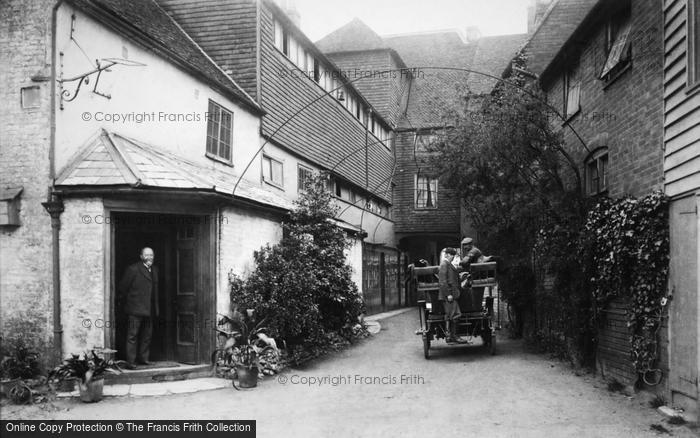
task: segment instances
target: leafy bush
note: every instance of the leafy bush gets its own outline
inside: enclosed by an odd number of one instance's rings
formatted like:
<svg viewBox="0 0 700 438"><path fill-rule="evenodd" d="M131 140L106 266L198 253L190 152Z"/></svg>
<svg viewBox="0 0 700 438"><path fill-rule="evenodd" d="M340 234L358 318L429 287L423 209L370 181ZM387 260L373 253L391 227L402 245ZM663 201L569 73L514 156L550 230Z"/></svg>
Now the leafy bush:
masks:
<svg viewBox="0 0 700 438"><path fill-rule="evenodd" d="M35 352L22 335L17 335L6 339L2 339L2 360L0 363L0 377L8 379L13 379L17 378L28 379L34 378L40 374L39 359L39 355Z"/></svg>
<svg viewBox="0 0 700 438"><path fill-rule="evenodd" d="M318 176L309 183L306 191L300 197L288 223L284 223L284 237L280 243L263 247L254 254L256 269L245 281L232 273L229 277L231 302L238 307L255 309L257 315L266 320L270 336L283 340L287 344L290 363L298 363L322 353L332 342L329 333L336 333L346 338L351 338L359 316L364 310L364 303L356 285L351 281L351 268L345 262L345 250L350 244L344 232L333 221L336 211L331 195L326 188L326 178Z"/></svg>

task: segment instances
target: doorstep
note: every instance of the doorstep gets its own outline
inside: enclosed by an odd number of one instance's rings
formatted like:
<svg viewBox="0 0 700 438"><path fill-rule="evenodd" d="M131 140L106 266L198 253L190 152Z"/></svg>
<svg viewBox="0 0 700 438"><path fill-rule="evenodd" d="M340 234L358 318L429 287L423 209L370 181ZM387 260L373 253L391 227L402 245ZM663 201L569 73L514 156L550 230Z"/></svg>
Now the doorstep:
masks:
<svg viewBox="0 0 700 438"><path fill-rule="evenodd" d="M121 397L132 396L136 397L145 396L159 396L189 393L226 388L231 388L232 384L230 379L217 378L213 377L205 377L174 381L167 381L155 383L120 384L104 384L103 397ZM79 391L77 390L70 392L59 392L56 396L62 398L79 396Z"/></svg>
<svg viewBox="0 0 700 438"><path fill-rule="evenodd" d="M123 369L121 374L115 375L110 373L105 375L105 385L130 384L141 384L171 381L178 381L202 377L212 377L212 369L211 365L201 364L197 365L177 364L178 366L158 367L129 370Z"/></svg>

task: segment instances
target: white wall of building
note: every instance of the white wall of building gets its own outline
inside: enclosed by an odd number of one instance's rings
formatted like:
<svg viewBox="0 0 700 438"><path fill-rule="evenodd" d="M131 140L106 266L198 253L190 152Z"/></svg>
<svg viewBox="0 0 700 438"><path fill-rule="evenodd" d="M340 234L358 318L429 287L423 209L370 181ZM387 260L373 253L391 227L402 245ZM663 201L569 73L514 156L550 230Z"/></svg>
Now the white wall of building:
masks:
<svg viewBox="0 0 700 438"><path fill-rule="evenodd" d="M102 128L151 144L208 167L240 173L260 145L259 134L260 119L230 98L213 89L206 83L175 66L171 63L114 32L67 4L62 4L57 13L57 45L56 56L57 74L69 79L94 69L94 59L113 58L125 58L145 64L145 66L130 66L116 65L102 73L97 88L101 93L111 95L110 100L92 92L96 75L90 76L90 83L82 86L77 98L70 102L64 102L64 110L60 109L60 97L56 98L56 168L59 172L92 134ZM232 154L233 168L206 157L207 110L210 99L233 112L233 145ZM64 84L66 90L73 91L78 81ZM71 15L75 15L73 37L77 42L71 40Z"/></svg>

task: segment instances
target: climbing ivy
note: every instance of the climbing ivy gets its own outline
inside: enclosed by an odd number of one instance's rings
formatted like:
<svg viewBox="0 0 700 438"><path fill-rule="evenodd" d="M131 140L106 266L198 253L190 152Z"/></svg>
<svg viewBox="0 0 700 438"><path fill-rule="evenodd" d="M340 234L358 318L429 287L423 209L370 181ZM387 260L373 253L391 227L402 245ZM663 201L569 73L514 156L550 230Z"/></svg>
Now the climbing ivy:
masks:
<svg viewBox="0 0 700 438"><path fill-rule="evenodd" d="M602 309L614 299L621 298L629 300L628 323L631 334L631 360L638 372L645 373L653 370L653 365L657 357L657 334L660 327L665 300L669 258L668 207L667 199L663 193L656 192L641 199L627 198L616 200L602 199L589 211L582 235L581 244L591 262L586 268L593 298L593 317L599 323Z"/></svg>

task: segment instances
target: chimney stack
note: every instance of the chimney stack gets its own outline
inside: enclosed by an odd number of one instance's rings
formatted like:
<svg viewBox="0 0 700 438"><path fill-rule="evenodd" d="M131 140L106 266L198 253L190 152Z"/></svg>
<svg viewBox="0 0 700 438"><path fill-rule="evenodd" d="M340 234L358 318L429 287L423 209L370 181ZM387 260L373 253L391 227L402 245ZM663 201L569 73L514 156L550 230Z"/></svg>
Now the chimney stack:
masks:
<svg viewBox="0 0 700 438"><path fill-rule="evenodd" d="M530 4L529 4L527 9L528 13L528 19L527 28L528 34L532 34L537 26L539 25L545 12L550 4L551 0L530 0Z"/></svg>
<svg viewBox="0 0 700 438"><path fill-rule="evenodd" d="M472 43L478 41L481 37L481 32L478 26L467 26L465 34L467 43Z"/></svg>
<svg viewBox="0 0 700 438"><path fill-rule="evenodd" d="M300 27L301 16L297 9L295 0L274 0L277 4L285 13L292 22L298 27Z"/></svg>

